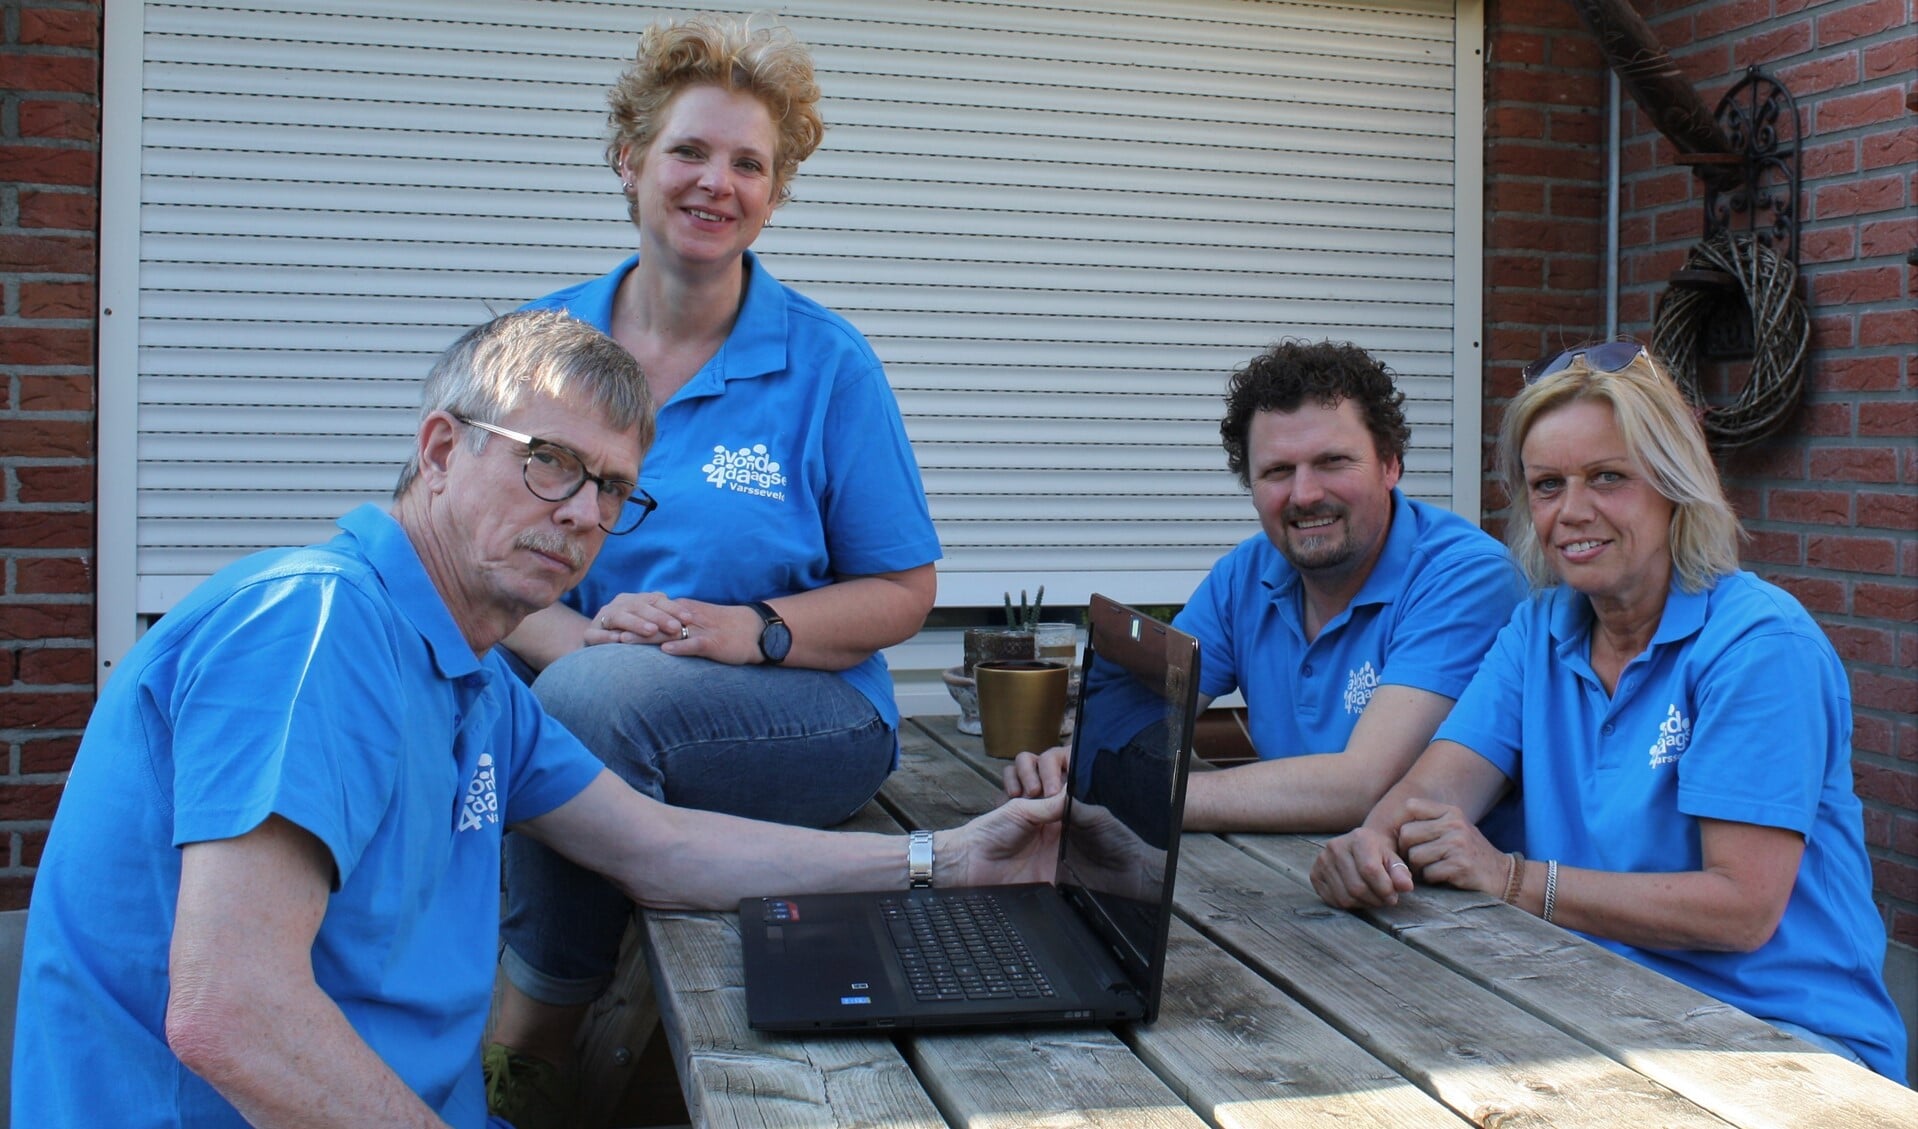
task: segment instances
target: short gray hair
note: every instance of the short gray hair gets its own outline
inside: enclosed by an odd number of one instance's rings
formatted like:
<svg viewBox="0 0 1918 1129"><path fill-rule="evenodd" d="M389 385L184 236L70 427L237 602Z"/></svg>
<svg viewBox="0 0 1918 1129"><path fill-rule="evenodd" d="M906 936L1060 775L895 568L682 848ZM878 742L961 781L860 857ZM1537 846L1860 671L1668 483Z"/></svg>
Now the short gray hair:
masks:
<svg viewBox="0 0 1918 1129"><path fill-rule="evenodd" d="M480 422L497 423L531 393L566 399L595 412L600 421L620 432L638 428L641 451L650 445L654 434L651 396L636 359L606 334L562 311L514 311L469 330L441 355L425 382L420 419L439 411ZM393 497L403 496L418 476L417 452L401 470ZM488 433L474 428L468 442L475 451L484 446Z"/></svg>
<svg viewBox="0 0 1918 1129"><path fill-rule="evenodd" d="M1536 586L1552 585L1560 580L1549 566L1531 520L1520 448L1533 426L1543 415L1582 399L1603 402L1612 409L1631 458L1644 469L1652 486L1675 506L1667 539L1673 567L1684 591L1696 592L1713 587L1719 577L1738 570L1742 529L1724 493L1699 423L1662 364L1647 351L1620 372L1593 371L1581 355L1567 367L1523 389L1507 406L1499 437L1498 468L1511 503L1507 526L1507 542L1524 573Z"/></svg>

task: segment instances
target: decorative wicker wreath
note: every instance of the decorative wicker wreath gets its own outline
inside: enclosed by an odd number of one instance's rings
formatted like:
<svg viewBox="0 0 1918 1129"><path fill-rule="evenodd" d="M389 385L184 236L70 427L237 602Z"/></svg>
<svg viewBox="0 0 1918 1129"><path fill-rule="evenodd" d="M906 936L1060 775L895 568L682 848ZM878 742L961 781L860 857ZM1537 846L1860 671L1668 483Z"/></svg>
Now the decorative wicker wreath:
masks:
<svg viewBox="0 0 1918 1129"><path fill-rule="evenodd" d="M1678 285L1668 286L1660 299L1654 319L1654 347L1688 401L1699 408L1708 443L1716 450L1730 450L1752 444L1779 431L1799 404L1811 329L1805 305L1797 295L1797 267L1749 234L1718 233L1696 245L1688 255L1685 270L1716 270L1736 278L1752 316L1754 348L1749 377L1733 403L1722 406L1709 405L1697 384L1697 352L1702 329L1717 300L1711 291Z"/></svg>

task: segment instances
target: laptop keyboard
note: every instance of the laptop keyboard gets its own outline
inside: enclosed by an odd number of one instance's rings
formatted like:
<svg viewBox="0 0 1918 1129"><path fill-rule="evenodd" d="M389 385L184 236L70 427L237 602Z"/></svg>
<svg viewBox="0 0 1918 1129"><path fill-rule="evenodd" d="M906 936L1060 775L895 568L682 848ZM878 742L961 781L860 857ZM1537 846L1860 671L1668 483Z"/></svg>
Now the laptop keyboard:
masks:
<svg viewBox="0 0 1918 1129"><path fill-rule="evenodd" d="M1056 993L995 899L981 894L921 895L881 899L881 911L909 982L918 1000L933 1001L1052 998Z"/></svg>

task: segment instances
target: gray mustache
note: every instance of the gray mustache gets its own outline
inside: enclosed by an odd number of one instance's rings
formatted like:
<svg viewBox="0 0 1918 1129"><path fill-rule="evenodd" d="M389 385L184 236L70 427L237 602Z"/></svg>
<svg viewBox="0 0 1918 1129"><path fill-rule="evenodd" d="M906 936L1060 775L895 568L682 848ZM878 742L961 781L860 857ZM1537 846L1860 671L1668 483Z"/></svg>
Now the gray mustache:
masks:
<svg viewBox="0 0 1918 1129"><path fill-rule="evenodd" d="M572 538L560 533L530 532L520 536L516 541L516 547L533 551L562 556L569 560L575 569L583 568L585 561L584 552Z"/></svg>

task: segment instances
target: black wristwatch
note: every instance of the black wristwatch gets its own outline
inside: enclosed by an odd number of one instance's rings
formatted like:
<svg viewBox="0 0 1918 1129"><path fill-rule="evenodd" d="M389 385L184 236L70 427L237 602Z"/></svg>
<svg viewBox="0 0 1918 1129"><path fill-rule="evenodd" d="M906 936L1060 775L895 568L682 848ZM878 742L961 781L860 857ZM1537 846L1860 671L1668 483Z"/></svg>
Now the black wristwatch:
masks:
<svg viewBox="0 0 1918 1129"><path fill-rule="evenodd" d="M766 663L775 665L783 662L789 654L792 642L791 632L783 620L774 609L764 602L754 601L748 605L763 619L763 626L758 642L760 651Z"/></svg>

